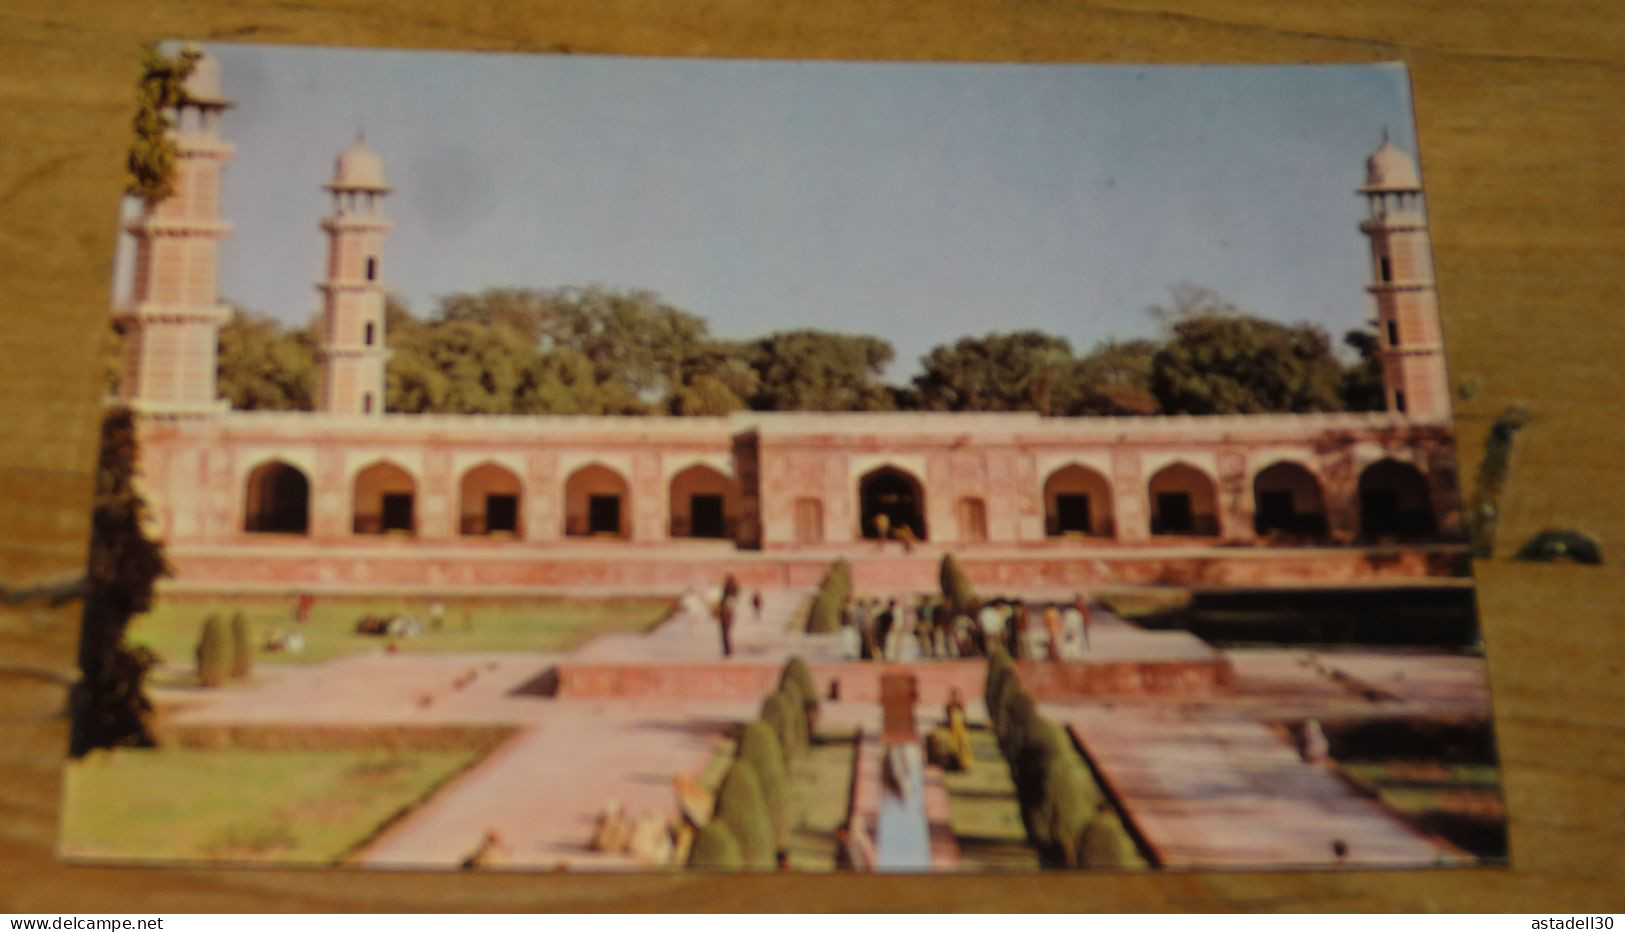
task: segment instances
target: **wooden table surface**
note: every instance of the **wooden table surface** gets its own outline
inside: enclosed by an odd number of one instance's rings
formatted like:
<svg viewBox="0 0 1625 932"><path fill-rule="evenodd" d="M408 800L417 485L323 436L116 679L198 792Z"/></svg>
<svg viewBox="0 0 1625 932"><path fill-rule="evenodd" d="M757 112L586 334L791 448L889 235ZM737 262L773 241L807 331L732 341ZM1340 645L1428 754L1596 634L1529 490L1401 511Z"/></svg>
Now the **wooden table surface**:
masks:
<svg viewBox="0 0 1625 932"><path fill-rule="evenodd" d="M1482 380L1481 394L1458 408L1465 478L1474 474L1490 418L1514 400L1529 405L1535 420L1518 438L1497 557L1477 565L1511 825L1514 868L1506 870L963 877L479 876L240 870L91 869L62 866L52 856L66 728L59 714L78 624L72 607L0 606L0 911L137 913L175 911L554 909L1383 910L1598 911L1625 907L1625 475L1625 156L1625 7L1616 0L1304 3L1255 0L943 0L878 4L872 0L488 2L381 0L244 0L229 5L161 0L9 0L0 6L0 309L0 585L15 587L71 576L84 559L117 205L139 42L169 36L265 42L692 56L1071 62L1264 62L1405 60L1413 76L1452 378ZM1546 526L1579 526L1597 536L1615 563L1601 568L1515 564L1507 554Z"/></svg>

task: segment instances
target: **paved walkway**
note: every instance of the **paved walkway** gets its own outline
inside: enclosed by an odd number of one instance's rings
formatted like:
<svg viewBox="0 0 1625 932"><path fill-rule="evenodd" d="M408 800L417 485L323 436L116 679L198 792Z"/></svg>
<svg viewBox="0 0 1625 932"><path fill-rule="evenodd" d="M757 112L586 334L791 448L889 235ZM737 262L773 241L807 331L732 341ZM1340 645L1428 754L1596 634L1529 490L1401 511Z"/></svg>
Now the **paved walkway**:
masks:
<svg viewBox="0 0 1625 932"><path fill-rule="evenodd" d="M1171 709L1062 708L1045 708L1054 719L1067 724L1100 767L1102 774L1165 866L1253 868L1358 865L1366 867L1413 866L1467 859L1454 849L1410 829L1383 806L1358 794L1328 766L1305 764L1293 748L1263 723L1247 719L1187 715ZM1347 851L1341 858L1334 849L1340 841Z"/></svg>

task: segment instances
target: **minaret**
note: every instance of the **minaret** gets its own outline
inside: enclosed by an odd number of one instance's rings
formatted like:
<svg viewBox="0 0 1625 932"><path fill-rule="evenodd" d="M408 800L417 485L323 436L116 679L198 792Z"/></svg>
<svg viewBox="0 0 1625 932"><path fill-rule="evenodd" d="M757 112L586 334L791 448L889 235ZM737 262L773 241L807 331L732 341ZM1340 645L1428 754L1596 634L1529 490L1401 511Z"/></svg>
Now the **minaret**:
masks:
<svg viewBox="0 0 1625 932"><path fill-rule="evenodd" d="M384 407L385 364L388 356L385 346L385 289L381 282L381 248L390 226L378 213L379 200L389 192L378 155L360 138L338 157L333 181L325 187L332 194L333 210L320 224L330 237L325 281L317 285L323 296L321 341L320 345L321 383L316 408L321 412L373 415L381 414Z"/></svg>
<svg viewBox="0 0 1625 932"><path fill-rule="evenodd" d="M205 53L198 57L184 87L184 101L170 113L175 150L173 194L154 204L144 204L140 216L125 226L134 239L134 275L129 302L117 310L114 321L125 336L120 399L139 413L174 417L216 413L230 406L216 394L218 329L230 313L217 298L217 252L231 228L218 217L220 171L233 154L233 147L218 137L222 113L232 104L222 95L220 62Z"/></svg>
<svg viewBox="0 0 1625 932"><path fill-rule="evenodd" d="M1450 418L1450 396L1445 367L1430 248L1417 163L1388 140L1385 131L1383 143L1368 159L1366 184L1357 190L1367 198L1369 213L1359 228L1370 239L1372 278L1368 288L1376 302L1385 397L1388 410L1419 421L1442 421Z"/></svg>

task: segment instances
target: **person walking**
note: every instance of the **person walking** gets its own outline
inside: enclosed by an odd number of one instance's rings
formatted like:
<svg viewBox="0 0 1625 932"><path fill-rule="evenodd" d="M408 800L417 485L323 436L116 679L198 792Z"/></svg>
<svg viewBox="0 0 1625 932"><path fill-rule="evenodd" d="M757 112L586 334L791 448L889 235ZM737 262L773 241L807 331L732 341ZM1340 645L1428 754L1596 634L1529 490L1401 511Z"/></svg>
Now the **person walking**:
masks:
<svg viewBox="0 0 1625 932"><path fill-rule="evenodd" d="M719 604L717 616L719 623L723 656L728 659L732 654L731 630L733 625L735 606L734 598L726 595Z"/></svg>
<svg viewBox="0 0 1625 932"><path fill-rule="evenodd" d="M763 598L761 590L758 588L753 590L751 599L753 608L755 621L759 622L762 620L763 604Z"/></svg>

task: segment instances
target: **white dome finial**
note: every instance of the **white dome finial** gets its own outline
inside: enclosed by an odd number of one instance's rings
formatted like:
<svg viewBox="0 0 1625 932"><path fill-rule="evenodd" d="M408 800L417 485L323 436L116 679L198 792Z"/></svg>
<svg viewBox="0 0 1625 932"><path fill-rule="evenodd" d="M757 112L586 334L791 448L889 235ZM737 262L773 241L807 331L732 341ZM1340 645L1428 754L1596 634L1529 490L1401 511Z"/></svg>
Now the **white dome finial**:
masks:
<svg viewBox="0 0 1625 932"><path fill-rule="evenodd" d="M1392 143L1385 125L1382 144L1367 159L1366 183L1361 190L1369 192L1417 190L1421 188L1419 171L1415 160Z"/></svg>
<svg viewBox="0 0 1625 932"><path fill-rule="evenodd" d="M384 192L389 190L383 171L381 157L366 144L363 130L358 132L356 142L337 157L333 180L327 187L334 190L362 190Z"/></svg>

